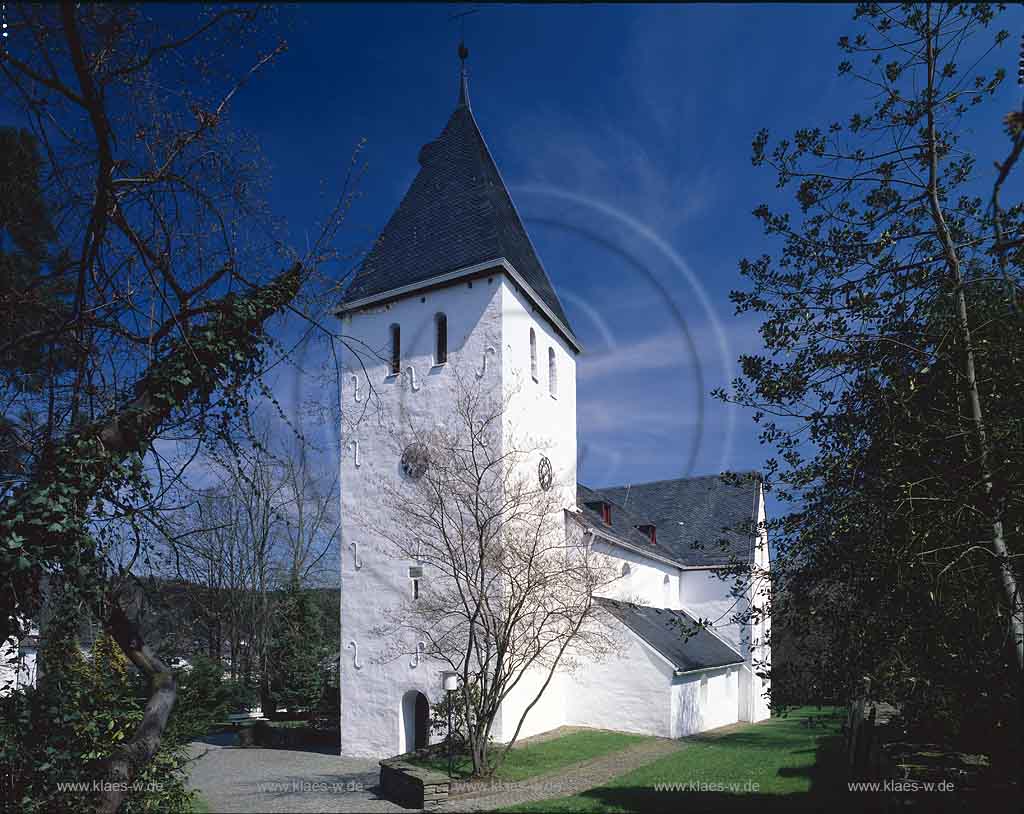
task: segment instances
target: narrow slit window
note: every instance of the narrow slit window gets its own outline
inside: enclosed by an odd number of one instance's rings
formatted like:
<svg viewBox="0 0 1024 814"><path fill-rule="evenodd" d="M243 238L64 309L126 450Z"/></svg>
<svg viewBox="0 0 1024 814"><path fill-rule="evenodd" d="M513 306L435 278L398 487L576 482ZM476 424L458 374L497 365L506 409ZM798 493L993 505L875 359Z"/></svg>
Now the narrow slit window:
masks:
<svg viewBox="0 0 1024 814"><path fill-rule="evenodd" d="M448 347L447 334L447 319L445 313L438 313L435 317L436 343L435 344L435 364L439 365L447 362Z"/></svg>
<svg viewBox="0 0 1024 814"><path fill-rule="evenodd" d="M391 345L390 374L395 375L400 374L401 358L401 345L400 326L397 324L392 324L390 329L391 337Z"/></svg>
<svg viewBox="0 0 1024 814"><path fill-rule="evenodd" d="M535 330L531 327L529 336L530 342L530 352L531 374L534 380L538 381L538 372L537 349Z"/></svg>
<svg viewBox="0 0 1024 814"><path fill-rule="evenodd" d="M557 396L558 391L557 386L557 368L554 348L549 347L548 351L549 371L549 391L552 396Z"/></svg>
<svg viewBox="0 0 1024 814"><path fill-rule="evenodd" d="M420 580L417 578L412 579L413 593L413 599L415 600L419 598L420 592L420 585L419 587Z"/></svg>

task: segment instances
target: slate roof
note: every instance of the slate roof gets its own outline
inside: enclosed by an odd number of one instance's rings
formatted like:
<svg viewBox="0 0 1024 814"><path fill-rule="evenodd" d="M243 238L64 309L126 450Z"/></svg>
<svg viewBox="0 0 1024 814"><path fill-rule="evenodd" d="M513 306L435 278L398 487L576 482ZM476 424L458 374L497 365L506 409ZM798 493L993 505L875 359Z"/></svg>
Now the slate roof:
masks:
<svg viewBox="0 0 1024 814"><path fill-rule="evenodd" d="M746 563L753 559L755 538L753 529L760 479L756 473L746 473L739 484L725 483L718 475L667 480L613 487L602 487L599 492L619 505L633 517L655 525L658 545L671 553L671 558L686 566L727 565L733 556Z"/></svg>
<svg viewBox="0 0 1024 814"><path fill-rule="evenodd" d="M636 526L650 522L634 515L626 510L614 500L600 491L577 484L577 503L586 522L591 526L602 529L623 541L672 561L679 561L674 552L660 544L660 536L657 544L653 544L645 533L637 530ZM611 516L612 526L605 525L599 512L586 504L603 500L612 505Z"/></svg>
<svg viewBox="0 0 1024 814"><path fill-rule="evenodd" d="M568 331L572 331L561 303L535 251L473 115L463 75L458 104L439 137L421 148L419 155L420 170L342 298L342 304L425 281L435 276L505 257Z"/></svg>
<svg viewBox="0 0 1024 814"><path fill-rule="evenodd" d="M661 609L603 598L594 597L598 605L625 625L650 646L667 659L680 672L719 667L744 662L743 657L718 637L704 628L699 628L695 619L682 610Z"/></svg>

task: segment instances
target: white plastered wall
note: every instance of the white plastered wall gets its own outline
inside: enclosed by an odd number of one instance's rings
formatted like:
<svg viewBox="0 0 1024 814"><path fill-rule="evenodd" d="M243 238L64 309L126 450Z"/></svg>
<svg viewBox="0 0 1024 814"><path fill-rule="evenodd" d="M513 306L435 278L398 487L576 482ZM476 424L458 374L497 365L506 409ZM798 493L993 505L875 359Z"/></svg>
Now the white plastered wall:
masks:
<svg viewBox="0 0 1024 814"><path fill-rule="evenodd" d="M500 388L501 352L500 274L404 298L391 304L344 316L341 331L360 352L366 373L351 351L344 352L341 403L343 427L340 469L341 489L341 753L348 756L382 757L401 753L406 743L401 701L408 690L422 691L431 703L442 699L440 664L412 655L407 642L407 653L384 663L379 660L396 645L372 632L386 618L386 610L412 591L408 568L416 563L395 560L376 531L385 522L378 513L384 510L376 488L380 478L399 478L400 455L396 454L395 434L405 421L426 429L448 418L453 401L454 371L471 382L488 361L483 386ZM434 365L435 336L434 315L439 312L446 314L448 329L448 363ZM388 370L391 324L401 325L402 375L390 376ZM370 384L377 392L380 409L368 408L367 395Z"/></svg>
<svg viewBox="0 0 1024 814"><path fill-rule="evenodd" d="M599 591L598 595L611 599L633 602L653 607L679 609L679 590L680 568L619 546L596 537L592 547L593 551L607 558L608 563L620 577ZM624 566L628 566L628 574L622 576Z"/></svg>
<svg viewBox="0 0 1024 814"><path fill-rule="evenodd" d="M415 563L395 561L375 531L383 521L376 485L380 478L400 478L394 435L406 423L424 429L446 420L453 403L453 373L456 369L465 381L490 388L496 397L508 398L505 438L513 434L521 444L542 445L553 466L561 506L574 506L576 475L576 423L575 352L508 277L500 272L409 297L344 317L343 332L362 353L366 373L351 352L345 353L341 396L343 423L341 459L341 638L342 754L357 756L384 756L398 753L407 740L401 700L408 690L422 691L431 702L441 699L439 664L407 655L381 663L382 654L396 647L373 632L399 597L412 590L407 568ZM448 364L434 365L435 316L445 312L448 325ZM561 705L555 690L543 697L529 723L533 730L547 720L558 720ZM402 373L389 376L390 325L401 325ZM531 673L508 701L510 711L499 716L496 738L516 705L525 705L536 676ZM532 326L537 340L538 380L531 377L529 335ZM557 393L550 393L548 348L556 353ZM523 463L525 476L536 477L540 452ZM366 408L369 385L377 391L382 412Z"/></svg>
<svg viewBox="0 0 1024 814"><path fill-rule="evenodd" d="M565 690L568 677L562 669L556 670L547 687L527 713L526 709L534 700L548 675L548 669L541 666L527 670L502 705L492 734L497 741L506 742L514 735L521 720L522 724L517 737L524 738L550 730L566 724L566 702Z"/></svg>
<svg viewBox="0 0 1024 814"><path fill-rule="evenodd" d="M577 449L575 352L553 327L541 312L509 278L503 276L501 284L502 367L505 391L509 398L506 429L521 446L542 448L553 465L555 488L561 492L560 507L575 507ZM557 392L552 397L549 376L549 349L554 350L557 375ZM542 452L538 452L523 462L525 475L535 477ZM532 376L530 356L530 329L536 336L537 378Z"/></svg>
<svg viewBox="0 0 1024 814"><path fill-rule="evenodd" d="M680 606L696 618L710 620L712 630L741 654L747 651L747 638L742 627L731 618L744 607L744 600L729 595L733 580L720 578L718 569L682 569L680 579Z"/></svg>
<svg viewBox="0 0 1024 814"><path fill-rule="evenodd" d="M620 623L612 620L611 624L618 636L621 646L603 660L580 665L565 681L565 724L607 729L671 738L671 689L673 669L666 659L656 652Z"/></svg>
<svg viewBox="0 0 1024 814"><path fill-rule="evenodd" d="M565 533L560 515L564 509L575 507L577 442L576 435L576 390L575 351L554 328L541 311L510 278L504 277L501 286L502 371L504 391L508 400L505 444L514 439L519 448L534 450L522 462L522 477L536 479L541 456L548 457L552 465L558 515L553 524L561 538ZM496 740L505 741L511 738L522 720L518 738L524 738L565 724L564 671L559 669L535 704L526 712L549 674L545 667L537 666L525 672L502 704L493 733ZM554 351L556 383L553 393L550 378L549 349ZM532 371L530 333L532 329L535 338L536 358L536 377Z"/></svg>
<svg viewBox="0 0 1024 814"><path fill-rule="evenodd" d="M671 737L678 738L737 722L740 718L738 701L740 667L726 667L707 671L676 676L673 682L671 698Z"/></svg>

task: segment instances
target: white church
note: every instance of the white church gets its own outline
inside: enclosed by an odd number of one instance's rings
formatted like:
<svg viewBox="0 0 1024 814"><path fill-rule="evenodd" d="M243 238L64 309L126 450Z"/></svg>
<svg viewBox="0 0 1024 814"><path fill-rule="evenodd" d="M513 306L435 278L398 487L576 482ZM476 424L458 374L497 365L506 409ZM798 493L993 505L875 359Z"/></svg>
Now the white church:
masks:
<svg viewBox="0 0 1024 814"><path fill-rule="evenodd" d="M396 452L387 421L364 420L371 389L379 407L422 422L439 421L452 410L455 371L480 378L508 396L518 424L550 440L537 476L558 483L567 531L580 531L613 562L620 575L595 603L620 635L618 651L572 670L559 671L524 721L519 738L570 725L676 738L741 721L755 722L768 717L767 682L756 674L769 658L767 624L737 621L744 607L764 602L764 589L731 595L732 581L719 576L733 557L766 572L769 566L763 493L756 476L734 486L714 475L592 489L577 483L576 358L583 350L529 238L474 117L463 68L457 104L440 136L420 149L418 174L346 291L338 312L348 347L368 349L343 358L341 494L341 754L380 758L405 753L432 741L427 706L445 698L440 667L424 657L381 660L388 644L376 630L387 607L418 594L420 581L431 578L417 562L394 559L365 517L387 510L375 485L383 478L415 477ZM524 680L506 699L491 734L499 742L510 739L540 683ZM679 623L694 625L698 619L712 623L687 639Z"/></svg>

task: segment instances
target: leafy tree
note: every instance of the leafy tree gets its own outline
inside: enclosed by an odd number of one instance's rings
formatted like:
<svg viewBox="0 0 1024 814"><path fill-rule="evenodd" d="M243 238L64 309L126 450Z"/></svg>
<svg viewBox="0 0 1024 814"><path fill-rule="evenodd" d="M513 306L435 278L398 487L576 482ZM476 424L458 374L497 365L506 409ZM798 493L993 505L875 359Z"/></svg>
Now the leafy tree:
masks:
<svg viewBox="0 0 1024 814"><path fill-rule="evenodd" d="M468 705L462 702L459 691L453 692L454 698L445 698L430 705L430 720L431 734L441 736L447 739L450 734L454 748L461 753L468 747L470 730L479 725L473 718L473 710L480 706L480 690L474 685L470 685L467 694L470 700ZM448 727L449 702L451 705L451 716L452 724L450 733Z"/></svg>
<svg viewBox="0 0 1024 814"><path fill-rule="evenodd" d="M740 262L751 289L731 294L739 312L761 313L765 354L741 356L742 376L718 396L754 408L763 442L776 448L765 472L790 512L772 522L776 597L771 608L774 632L823 648L773 671L773 691L797 697L804 688L785 685L814 677L818 696L849 698L865 674L873 678L875 691L905 700L918 725L956 734L975 716L976 730L1019 731L1006 701L1021 698L1024 621L1015 555L1022 554L1020 488L1024 467L1019 406L1021 321L1018 304L1023 256L1018 247L1024 207L988 205L969 135L980 104L996 94L1005 72L978 70L1008 35L989 32L998 9L987 4L864 4L854 13L863 30L838 42L846 56L838 72L861 83L872 100L870 109L772 143L764 130L753 141L753 164L773 168L779 189L795 188L793 211L754 210L767 235L782 242L780 253Z"/></svg>
<svg viewBox="0 0 1024 814"><path fill-rule="evenodd" d="M276 598L269 652L270 692L275 703L284 706L290 711L315 709L319 705L325 684L324 660L331 651L323 636L324 628L321 609L316 594L294 582Z"/></svg>
<svg viewBox="0 0 1024 814"><path fill-rule="evenodd" d="M189 667L177 672L178 693L177 710L169 721L168 730L170 738L186 742L204 736L216 725L226 720L229 714L244 706L255 703L255 693L248 689L240 682L224 678L224 666L220 661L198 653L191 658Z"/></svg>
<svg viewBox="0 0 1024 814"><path fill-rule="evenodd" d="M147 690L115 641L106 633L97 637L88 656L80 650L75 639L80 604L70 590L61 599L60 615L49 628L40 656L40 681L38 687L19 691L2 700L0 724L0 765L8 773L7 801L13 810L47 813L53 811L93 811L103 798L91 788L105 761L130 739L143 716ZM136 786L122 811L129 812L190 812L192 795L185 787L186 746L189 732L168 733L150 762L134 777Z"/></svg>
<svg viewBox="0 0 1024 814"><path fill-rule="evenodd" d="M54 336L47 342L23 342L22 338L48 325L66 321L68 315L67 298L70 292L58 275L45 273L49 261L66 262L64 258L49 258L50 247L56 236L41 186L42 163L36 139L27 131L0 126L0 376L5 377L8 396L0 422L0 473L15 478L37 440L31 435L41 433L45 439L52 424L52 415L38 416L24 393L37 394L47 386L56 372L66 370L70 364L69 349L64 337Z"/></svg>

